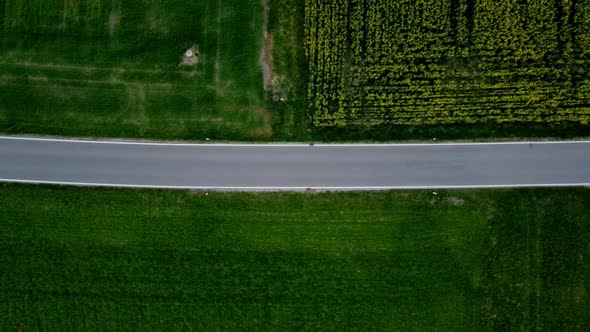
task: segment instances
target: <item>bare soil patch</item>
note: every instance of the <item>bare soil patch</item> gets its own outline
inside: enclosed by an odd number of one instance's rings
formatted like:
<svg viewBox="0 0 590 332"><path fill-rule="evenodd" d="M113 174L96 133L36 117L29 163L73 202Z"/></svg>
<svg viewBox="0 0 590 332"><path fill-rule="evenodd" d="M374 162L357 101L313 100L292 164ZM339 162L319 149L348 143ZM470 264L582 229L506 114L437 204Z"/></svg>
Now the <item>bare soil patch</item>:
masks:
<svg viewBox="0 0 590 332"><path fill-rule="evenodd" d="M455 206L462 206L464 203L464 199L463 199L456 197L449 197L448 200L449 203Z"/></svg>
<svg viewBox="0 0 590 332"><path fill-rule="evenodd" d="M183 54L181 62L179 65L182 66L194 66L198 64L200 55L199 49L198 45L193 45L192 47L186 50Z"/></svg>
<svg viewBox="0 0 590 332"><path fill-rule="evenodd" d="M282 86L283 77L277 74L273 65L273 49L274 47L273 34L267 31L268 30L269 0L262 0L264 10L263 21L263 45L260 54L260 60L259 60L263 73L263 87L265 91L272 92L274 101L287 100L287 96Z"/></svg>
<svg viewBox="0 0 590 332"><path fill-rule="evenodd" d="M116 27L119 23L120 18L120 14L118 12L114 11L112 11L109 16L108 25L109 35L112 37L114 33L114 31Z"/></svg>
<svg viewBox="0 0 590 332"><path fill-rule="evenodd" d="M272 34L266 31L264 31L263 47L261 51L260 64L262 65L263 75L263 81L264 88L267 92L272 88L275 75L273 68L273 62L272 55L273 43Z"/></svg>

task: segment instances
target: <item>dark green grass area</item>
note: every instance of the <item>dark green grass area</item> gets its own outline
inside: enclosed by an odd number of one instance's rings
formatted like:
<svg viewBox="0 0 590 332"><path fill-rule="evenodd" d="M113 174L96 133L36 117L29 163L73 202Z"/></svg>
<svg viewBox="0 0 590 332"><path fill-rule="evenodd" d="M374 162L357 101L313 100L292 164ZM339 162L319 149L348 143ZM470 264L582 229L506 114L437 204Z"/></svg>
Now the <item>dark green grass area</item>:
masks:
<svg viewBox="0 0 590 332"><path fill-rule="evenodd" d="M270 114L264 107L261 69L258 62L262 44L262 4L257 0L236 1L230 0L183 1L177 0L155 1L62 1L30 1L4 0L0 3L0 132L62 135L184 139L202 140L206 137L228 140L260 140L268 138L272 133ZM194 46L199 50L199 62L193 66L179 66L185 51Z"/></svg>
<svg viewBox="0 0 590 332"><path fill-rule="evenodd" d="M434 137L438 140L492 140L520 140L529 138L534 139L570 139L590 136L590 126L570 123L557 123L549 124L529 123L525 124L517 123L506 123L493 125L474 125L466 124L444 125L424 125L420 126L402 125L352 126L344 128L330 127L314 127L309 134L310 139L325 142L379 142L413 140L430 140Z"/></svg>
<svg viewBox="0 0 590 332"><path fill-rule="evenodd" d="M269 107L273 112L273 134L276 139L302 141L309 140L310 136L307 112L305 111L307 106L306 96L307 86L307 72L304 45L304 23L305 19L304 0L269 0L269 14L268 31L273 41L272 53L273 57L273 70L279 79L277 95L284 97L284 101L272 102L272 98L268 98Z"/></svg>
<svg viewBox="0 0 590 332"><path fill-rule="evenodd" d="M507 330L512 329L587 330L590 326L590 196L589 189L485 191L440 191L437 196L425 191L365 193L247 194L100 189L10 185L1 185L0 196L0 329L95 330L219 330Z"/></svg>

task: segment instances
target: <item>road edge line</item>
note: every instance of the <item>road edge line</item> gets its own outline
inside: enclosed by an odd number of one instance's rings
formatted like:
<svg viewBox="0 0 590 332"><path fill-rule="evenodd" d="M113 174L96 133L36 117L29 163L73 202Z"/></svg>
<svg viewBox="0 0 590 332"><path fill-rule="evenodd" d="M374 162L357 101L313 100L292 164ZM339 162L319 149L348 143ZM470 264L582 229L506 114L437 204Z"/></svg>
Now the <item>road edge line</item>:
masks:
<svg viewBox="0 0 590 332"><path fill-rule="evenodd" d="M25 141L34 141L64 143L96 144L115 145L163 146L184 147L311 147L408 147L421 147L444 146L481 146L504 145L533 145L556 144L590 144L590 140L573 140L551 141L517 141L495 142L462 142L420 143L320 143L316 143L312 145L308 143L190 143L156 142L127 141L107 140L76 139L56 138L26 137L12 136L0 136L0 140Z"/></svg>
<svg viewBox="0 0 590 332"><path fill-rule="evenodd" d="M187 186L165 185L147 185L125 184L101 183L66 181L32 180L12 179L0 178L0 182L7 183L35 184L42 185L56 185L86 187L132 188L145 189L195 190L230 191L375 191L398 190L426 190L449 189L498 189L521 188L537 188L560 187L590 187L590 183L565 183L543 184L511 184L489 185L438 185L430 186L426 185L406 186L300 186L261 186L257 187L247 186Z"/></svg>

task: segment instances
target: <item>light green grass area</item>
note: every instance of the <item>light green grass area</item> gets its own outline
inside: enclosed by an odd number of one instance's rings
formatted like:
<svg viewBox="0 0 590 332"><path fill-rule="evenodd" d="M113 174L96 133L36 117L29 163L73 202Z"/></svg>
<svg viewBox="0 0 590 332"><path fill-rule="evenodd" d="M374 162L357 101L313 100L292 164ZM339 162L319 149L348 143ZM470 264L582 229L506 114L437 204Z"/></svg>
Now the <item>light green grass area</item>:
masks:
<svg viewBox="0 0 590 332"><path fill-rule="evenodd" d="M365 193L265 194L98 189L11 185L1 185L0 198L0 331L22 327L26 330L220 330L436 330L440 331L483 330L589 330L590 324L590 189L483 191L440 191L437 196L425 191Z"/></svg>
<svg viewBox="0 0 590 332"><path fill-rule="evenodd" d="M62 135L192 139L200 140L206 137L229 140L252 140L268 138L272 133L270 114L264 107L264 97L259 59L262 45L262 5L259 0L147 1L132 0L96 1L61 0L40 1L0 0L0 131L6 133L32 133ZM184 52L194 46L198 52L198 63L191 66L180 66Z"/></svg>

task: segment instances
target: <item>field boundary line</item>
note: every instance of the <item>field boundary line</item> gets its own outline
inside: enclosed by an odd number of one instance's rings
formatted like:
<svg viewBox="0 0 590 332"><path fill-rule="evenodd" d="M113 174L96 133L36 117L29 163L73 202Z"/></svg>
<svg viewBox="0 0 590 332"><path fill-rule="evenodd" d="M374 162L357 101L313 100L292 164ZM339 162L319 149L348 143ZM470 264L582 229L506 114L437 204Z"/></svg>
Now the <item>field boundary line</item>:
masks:
<svg viewBox="0 0 590 332"><path fill-rule="evenodd" d="M180 70L174 70L172 71L164 69L148 69L134 68L112 67L83 66L63 64L40 63L38 62L0 62L0 66L15 66L31 68L65 69L75 70L80 71L112 71L121 73L126 72L142 72L151 74L176 73L184 73Z"/></svg>
<svg viewBox="0 0 590 332"><path fill-rule="evenodd" d="M448 189L491 189L514 188L564 187L590 187L590 183L564 183L542 184L509 184L487 185L440 185L390 186L194 186L186 185L182 186L172 185L149 185L127 184L102 183L67 181L34 180L14 179L0 178L0 182L13 183L63 185L85 187L141 188L148 189L166 189L189 190L235 191L306 191L310 190L315 191L372 191L395 190L425 190Z"/></svg>

